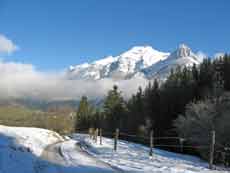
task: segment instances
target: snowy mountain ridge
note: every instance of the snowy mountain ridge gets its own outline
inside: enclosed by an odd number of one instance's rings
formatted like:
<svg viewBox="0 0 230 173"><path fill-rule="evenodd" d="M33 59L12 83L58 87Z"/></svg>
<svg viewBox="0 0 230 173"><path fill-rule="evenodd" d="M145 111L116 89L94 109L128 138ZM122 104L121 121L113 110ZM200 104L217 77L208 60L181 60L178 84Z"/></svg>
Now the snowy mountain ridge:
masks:
<svg viewBox="0 0 230 173"><path fill-rule="evenodd" d="M86 63L74 66L70 66L66 73L67 78L72 79L77 79L98 80L106 78L118 80L130 79L139 76L141 76L147 79L159 78L162 79L166 78L169 74L172 68L179 66L190 66L194 64L200 64L203 58L193 52L189 47L182 43L176 50L171 53L166 52L162 52L154 49L150 46L136 46L125 52L120 55L113 57L114 56L109 56L105 58L95 61L91 63Z"/></svg>

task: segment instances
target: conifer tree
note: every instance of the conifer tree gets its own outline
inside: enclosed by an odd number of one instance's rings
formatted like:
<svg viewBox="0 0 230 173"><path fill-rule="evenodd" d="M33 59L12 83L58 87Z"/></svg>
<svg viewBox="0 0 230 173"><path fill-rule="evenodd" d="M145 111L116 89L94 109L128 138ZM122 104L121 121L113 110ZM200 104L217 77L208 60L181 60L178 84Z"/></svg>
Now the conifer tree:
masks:
<svg viewBox="0 0 230 173"><path fill-rule="evenodd" d="M76 115L75 124L75 130L86 130L91 126L91 122L93 117L94 111L92 106L90 105L86 96L83 96L81 99Z"/></svg>
<svg viewBox="0 0 230 173"><path fill-rule="evenodd" d="M125 118L127 110L125 102L122 96L120 91L119 91L117 86L115 85L112 90L109 91L104 103L104 114L108 125L110 125L107 128L113 131L117 128L121 128L124 127L124 121L123 121Z"/></svg>

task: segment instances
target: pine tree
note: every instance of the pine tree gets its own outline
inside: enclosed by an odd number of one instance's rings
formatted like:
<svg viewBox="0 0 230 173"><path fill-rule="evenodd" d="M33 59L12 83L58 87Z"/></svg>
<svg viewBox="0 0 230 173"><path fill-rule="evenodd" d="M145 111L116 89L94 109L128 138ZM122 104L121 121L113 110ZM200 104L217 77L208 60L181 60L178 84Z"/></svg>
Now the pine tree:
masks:
<svg viewBox="0 0 230 173"><path fill-rule="evenodd" d="M223 61L222 66L223 64L222 73L223 77L222 78L224 85L224 89L230 91L230 74L229 76L230 72L230 56L226 54L225 55L223 58Z"/></svg>
<svg viewBox="0 0 230 173"><path fill-rule="evenodd" d="M104 114L108 125L107 129L113 131L117 128L121 128L124 127L124 121L123 121L125 118L127 110L125 102L122 96L121 97L121 92L119 91L117 86L115 85L112 90L109 91L104 103Z"/></svg>
<svg viewBox="0 0 230 173"><path fill-rule="evenodd" d="M144 120L145 112L143 96L143 92L141 87L139 87L138 92L134 95L132 97L128 102L128 110L129 110L127 118L127 128L128 128L130 133L134 133L136 134L140 125L143 124L144 124Z"/></svg>
<svg viewBox="0 0 230 173"><path fill-rule="evenodd" d="M81 99L76 115L75 128L76 132L78 130L86 130L90 127L92 123L91 123L93 118L94 110L92 106L90 105L86 96L83 96Z"/></svg>

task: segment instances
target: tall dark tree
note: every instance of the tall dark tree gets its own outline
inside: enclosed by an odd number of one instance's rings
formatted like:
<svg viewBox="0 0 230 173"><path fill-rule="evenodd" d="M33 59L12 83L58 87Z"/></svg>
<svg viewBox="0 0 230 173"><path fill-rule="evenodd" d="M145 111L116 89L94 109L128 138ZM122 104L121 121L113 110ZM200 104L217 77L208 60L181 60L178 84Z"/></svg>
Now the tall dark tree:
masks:
<svg viewBox="0 0 230 173"><path fill-rule="evenodd" d="M139 128L140 124L144 124L144 115L145 113L143 99L143 92L141 87L139 87L138 92L134 95L133 95L131 99L130 98L127 105L128 107L128 114L126 122L130 132L133 133L137 133L138 131L138 126Z"/></svg>
<svg viewBox="0 0 230 173"><path fill-rule="evenodd" d="M108 126L108 130L114 131L117 128L124 129L125 125L123 120L126 118L127 107L123 98L120 91L119 91L117 86L115 85L112 90L109 91L104 103L104 112L105 118L107 122Z"/></svg>
<svg viewBox="0 0 230 173"><path fill-rule="evenodd" d="M219 58L214 61L215 68L216 72L219 76L218 75L220 83L222 83L224 89L230 91L230 74L229 76L230 72L230 56L226 54L224 56Z"/></svg>
<svg viewBox="0 0 230 173"><path fill-rule="evenodd" d="M151 86L151 84L149 84L146 88L144 94L144 98L145 116L145 126L147 126L148 130L153 129L153 128L157 129L157 127L156 127L160 117L159 115L160 113L160 95L159 84L156 78Z"/></svg>
<svg viewBox="0 0 230 173"><path fill-rule="evenodd" d="M201 98L202 97L206 97L204 96L210 95L210 90L211 92L214 86L215 76L215 69L213 65L213 64L210 59L204 59L204 61L200 64L199 69L199 78L198 85L200 89Z"/></svg>
<svg viewBox="0 0 230 173"><path fill-rule="evenodd" d="M76 132L78 130L87 130L90 126L91 128L93 116L94 114L94 110L92 106L90 105L86 96L83 96L81 99L76 115L75 128Z"/></svg>
<svg viewBox="0 0 230 173"><path fill-rule="evenodd" d="M224 89L230 91L230 56L226 54L224 57L224 64L223 75L224 85Z"/></svg>

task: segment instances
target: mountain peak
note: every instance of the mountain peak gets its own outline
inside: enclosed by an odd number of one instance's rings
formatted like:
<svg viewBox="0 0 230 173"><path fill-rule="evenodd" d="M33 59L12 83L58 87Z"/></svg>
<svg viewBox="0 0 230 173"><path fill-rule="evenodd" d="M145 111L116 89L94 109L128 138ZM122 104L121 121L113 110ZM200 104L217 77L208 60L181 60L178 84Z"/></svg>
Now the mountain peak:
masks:
<svg viewBox="0 0 230 173"><path fill-rule="evenodd" d="M190 48L186 45L184 44L180 44L177 50L176 49L177 55L177 57L187 57L191 56L192 52Z"/></svg>
<svg viewBox="0 0 230 173"><path fill-rule="evenodd" d="M176 50L170 54L169 58L172 59L176 59L186 57L193 57L194 55L194 54L190 48L186 45L184 44L180 44Z"/></svg>
<svg viewBox="0 0 230 173"><path fill-rule="evenodd" d="M183 44L179 44L178 48L181 49L190 49L186 44L182 43Z"/></svg>
<svg viewBox="0 0 230 173"><path fill-rule="evenodd" d="M122 54L134 54L143 53L147 51L153 51L154 49L150 46L135 46L131 48L127 51Z"/></svg>
<svg viewBox="0 0 230 173"><path fill-rule="evenodd" d="M145 46L135 46L130 49L131 50L141 50L150 49L154 49L152 47L148 45L143 45Z"/></svg>
<svg viewBox="0 0 230 173"><path fill-rule="evenodd" d="M150 58L152 57L161 56L167 55L169 53L161 52L159 51L151 47L151 46L146 45L144 46L135 46L131 48L127 51L121 54L120 57L132 58L136 59L134 58L146 57L146 56Z"/></svg>

